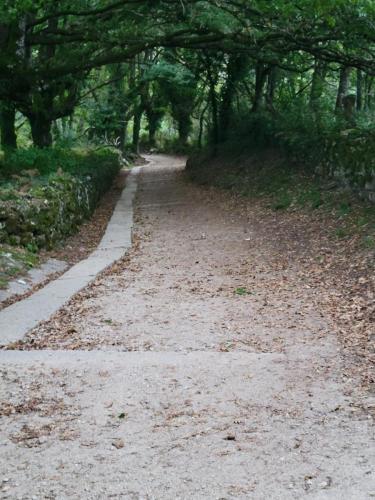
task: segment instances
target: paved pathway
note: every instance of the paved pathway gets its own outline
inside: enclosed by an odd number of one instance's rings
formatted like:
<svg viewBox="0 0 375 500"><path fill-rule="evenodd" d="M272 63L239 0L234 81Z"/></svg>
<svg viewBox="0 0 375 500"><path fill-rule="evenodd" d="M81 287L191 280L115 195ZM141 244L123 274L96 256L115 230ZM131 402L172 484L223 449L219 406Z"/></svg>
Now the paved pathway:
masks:
<svg viewBox="0 0 375 500"><path fill-rule="evenodd" d="M229 210L224 197L187 184L181 176L181 161L158 155L140 174L136 209L135 246L128 256L49 322L38 327L28 338L23 351L0 352L1 402L0 452L1 456L0 498L149 499L366 499L375 497L373 429L368 417L355 407L356 396L344 386L337 342L315 300L314 291L300 283L294 259L281 258L277 243L269 245L258 221Z"/></svg>
<svg viewBox="0 0 375 500"><path fill-rule="evenodd" d="M0 312L0 345L2 345L22 339L26 333L41 321L46 320L62 306L75 294L90 283L98 274L124 255L131 246L131 234L133 223L133 199L136 188L136 178L139 168L133 169L128 177L127 184L110 220L102 240L96 251L75 265L60 277L26 299L15 303Z"/></svg>

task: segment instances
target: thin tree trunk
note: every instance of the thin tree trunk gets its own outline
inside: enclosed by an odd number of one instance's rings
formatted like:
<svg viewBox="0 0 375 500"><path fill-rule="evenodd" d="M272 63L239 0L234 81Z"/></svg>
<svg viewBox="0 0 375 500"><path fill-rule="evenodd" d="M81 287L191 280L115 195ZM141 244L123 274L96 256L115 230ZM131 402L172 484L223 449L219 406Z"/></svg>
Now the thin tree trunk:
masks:
<svg viewBox="0 0 375 500"><path fill-rule="evenodd" d="M311 109L315 112L319 110L320 99L323 93L324 89L325 77L326 77L327 67L326 63L316 59L315 61L314 68L311 85L310 98L310 105Z"/></svg>
<svg viewBox="0 0 375 500"><path fill-rule="evenodd" d="M363 107L363 75L361 70L357 68L356 89L356 107L357 111L361 111Z"/></svg>
<svg viewBox="0 0 375 500"><path fill-rule="evenodd" d="M204 117L206 112L209 105L207 102L200 115L199 124L198 144L198 148L202 148L203 131L204 125Z"/></svg>
<svg viewBox="0 0 375 500"><path fill-rule="evenodd" d="M2 147L4 151L8 150L12 150L17 148L17 137L15 125L15 121L16 111L13 105L9 104L3 103L0 108L0 121L1 143Z"/></svg>
<svg viewBox="0 0 375 500"><path fill-rule="evenodd" d="M212 123L212 141L214 148L213 152L215 156L217 151L217 147L219 140L219 134L218 113L218 109L217 96L215 86L215 81L213 77L210 68L208 72L209 88L209 94L211 107Z"/></svg>
<svg viewBox="0 0 375 500"><path fill-rule="evenodd" d="M364 108L367 112L371 107L371 91L374 78L366 73L364 80Z"/></svg>
<svg viewBox="0 0 375 500"><path fill-rule="evenodd" d="M134 152L139 155L139 142L140 138L141 122L143 111L140 107L137 107L137 108L134 114L133 121L133 139L132 143Z"/></svg>
<svg viewBox="0 0 375 500"><path fill-rule="evenodd" d="M149 146L151 147L155 147L156 145L156 133L158 129L158 124L159 116L155 114L154 114L151 109L147 114L148 121L149 135Z"/></svg>
<svg viewBox="0 0 375 500"><path fill-rule="evenodd" d="M268 68L265 67L263 63L258 62L256 67L255 88L255 92L253 101L252 112L256 112L260 110L263 102L263 97L264 87L268 71Z"/></svg>
<svg viewBox="0 0 375 500"><path fill-rule="evenodd" d="M242 74L246 65L247 61L243 54L239 55L231 55L227 65L227 78L221 94L221 103L219 115L220 124L219 125L220 140L225 141L227 137L227 133L229 128L232 116L232 104L236 89L236 85Z"/></svg>
<svg viewBox="0 0 375 500"><path fill-rule="evenodd" d="M128 135L128 120L126 119L124 119L123 130L123 134L122 138L123 142L123 152L125 152L126 148L127 141Z"/></svg>
<svg viewBox="0 0 375 500"><path fill-rule="evenodd" d="M273 102L276 89L277 77L277 69L275 66L271 67L268 73L267 81L266 94L265 96L267 107L270 111L274 111L274 106Z"/></svg>
<svg viewBox="0 0 375 500"><path fill-rule="evenodd" d="M157 127L152 124L149 123L149 145L151 148L155 147L156 143L156 135Z"/></svg>
<svg viewBox="0 0 375 500"><path fill-rule="evenodd" d="M185 146L187 145L190 129L191 126L190 121L184 118L184 119L179 120L178 125L179 142L181 146Z"/></svg>
<svg viewBox="0 0 375 500"><path fill-rule="evenodd" d="M336 112L343 110L343 100L346 95L347 95L348 91L349 83L349 79L351 71L351 67L343 66L340 71L339 83L336 101L336 105L335 108Z"/></svg>

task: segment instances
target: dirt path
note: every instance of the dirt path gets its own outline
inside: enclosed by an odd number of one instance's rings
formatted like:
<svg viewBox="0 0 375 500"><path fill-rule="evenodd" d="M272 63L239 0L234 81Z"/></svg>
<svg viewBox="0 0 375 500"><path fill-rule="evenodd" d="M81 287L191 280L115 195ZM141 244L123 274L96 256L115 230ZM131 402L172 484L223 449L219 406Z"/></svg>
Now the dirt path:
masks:
<svg viewBox="0 0 375 500"><path fill-rule="evenodd" d="M261 220L251 219L246 211L230 212L224 196L185 183L182 173L182 160L157 155L139 177L135 240L131 253L77 297L53 319L34 330L17 349L0 353L1 385L1 457L0 498L230 499L365 499L375 497L375 451L372 421L356 404L361 395L345 380L338 343L331 329L331 319L320 309L316 290L307 285L292 252L271 239Z"/></svg>

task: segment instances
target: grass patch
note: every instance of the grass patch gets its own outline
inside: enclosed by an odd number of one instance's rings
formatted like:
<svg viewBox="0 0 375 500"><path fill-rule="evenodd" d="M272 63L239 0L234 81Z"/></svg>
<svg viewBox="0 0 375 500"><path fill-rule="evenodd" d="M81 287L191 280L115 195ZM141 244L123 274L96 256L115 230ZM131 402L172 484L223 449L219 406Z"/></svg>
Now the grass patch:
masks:
<svg viewBox="0 0 375 500"><path fill-rule="evenodd" d="M0 288L6 288L8 282L14 279L18 276L25 273L30 269L38 265L39 259L37 255L24 248L13 247L6 245L0 245Z"/></svg>
<svg viewBox="0 0 375 500"><path fill-rule="evenodd" d="M274 201L272 202L271 207L275 210L281 210L289 208L292 203L293 199L291 195L287 191L279 193L276 197Z"/></svg>
<svg viewBox="0 0 375 500"><path fill-rule="evenodd" d="M17 182L19 176L25 175L27 177L44 177L62 170L71 174L82 174L91 173L93 168L92 163L93 159L108 158L108 154L109 150L104 148L100 150L85 149L77 148L73 149L51 148L40 149L38 148L30 148L28 149L18 149L6 157L0 158L0 179L4 182Z"/></svg>
<svg viewBox="0 0 375 500"><path fill-rule="evenodd" d="M337 228L335 231L335 236L339 239L343 239L349 236L348 232L346 228Z"/></svg>
<svg viewBox="0 0 375 500"><path fill-rule="evenodd" d="M249 295L253 295L254 293L248 290L244 287L239 287L234 290L234 292L235 294L241 296Z"/></svg>
<svg viewBox="0 0 375 500"><path fill-rule="evenodd" d="M368 249L375 249L375 237L370 236L366 236L364 237L363 238L363 246Z"/></svg>

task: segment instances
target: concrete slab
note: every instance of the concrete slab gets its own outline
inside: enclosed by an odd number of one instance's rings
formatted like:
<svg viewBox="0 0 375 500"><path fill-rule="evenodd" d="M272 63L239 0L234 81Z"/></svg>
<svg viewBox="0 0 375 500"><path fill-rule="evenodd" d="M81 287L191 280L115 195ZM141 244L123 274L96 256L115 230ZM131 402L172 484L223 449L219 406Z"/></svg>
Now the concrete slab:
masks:
<svg viewBox="0 0 375 500"><path fill-rule="evenodd" d="M29 297L0 311L0 346L22 339L27 332L33 328L40 322L46 320L67 302L75 294L90 283L99 273L122 257L131 246L132 242L131 236L133 221L133 201L137 187L136 177L141 167L135 167L129 174L126 186L116 206L101 242L96 250L86 259L80 262L71 268L58 279L50 283Z"/></svg>

